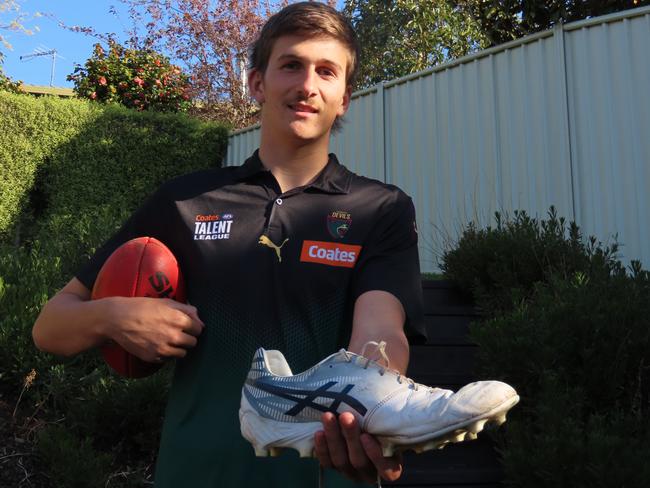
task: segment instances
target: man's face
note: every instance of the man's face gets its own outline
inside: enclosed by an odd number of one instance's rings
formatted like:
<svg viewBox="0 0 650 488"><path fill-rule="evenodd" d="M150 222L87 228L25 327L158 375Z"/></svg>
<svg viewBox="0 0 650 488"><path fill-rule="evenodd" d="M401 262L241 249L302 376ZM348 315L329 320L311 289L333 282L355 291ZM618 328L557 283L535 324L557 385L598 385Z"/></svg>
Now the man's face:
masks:
<svg viewBox="0 0 650 488"><path fill-rule="evenodd" d="M274 43L265 74L255 70L249 74L249 84L251 93L262 106L262 122L263 130L271 132L273 136L295 141L312 142L327 137L336 118L345 114L350 100L350 90L346 83L346 69L349 62L349 53L344 44L330 37L318 37L312 38L291 35L278 38Z"/></svg>

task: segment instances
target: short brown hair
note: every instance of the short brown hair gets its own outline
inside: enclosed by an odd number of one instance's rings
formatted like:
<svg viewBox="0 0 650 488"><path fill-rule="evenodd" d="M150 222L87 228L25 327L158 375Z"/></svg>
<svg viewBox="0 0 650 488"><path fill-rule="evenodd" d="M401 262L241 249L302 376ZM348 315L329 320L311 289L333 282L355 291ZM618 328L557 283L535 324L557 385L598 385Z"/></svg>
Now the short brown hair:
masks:
<svg viewBox="0 0 650 488"><path fill-rule="evenodd" d="M357 73L360 54L360 50L356 34L350 22L340 13L328 5L318 2L300 2L287 6L269 18L263 27L258 37L251 47L250 54L250 68L265 73L274 43L279 38L286 35L326 36L332 37L346 46L349 52L349 61L346 71L346 84L352 86Z"/></svg>

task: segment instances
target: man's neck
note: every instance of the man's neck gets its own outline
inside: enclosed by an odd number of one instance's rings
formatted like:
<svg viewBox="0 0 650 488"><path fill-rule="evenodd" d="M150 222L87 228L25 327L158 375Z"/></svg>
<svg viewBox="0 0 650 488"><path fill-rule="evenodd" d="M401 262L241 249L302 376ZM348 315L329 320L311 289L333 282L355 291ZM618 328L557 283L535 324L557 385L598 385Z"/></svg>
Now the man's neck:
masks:
<svg viewBox="0 0 650 488"><path fill-rule="evenodd" d="M322 143L289 147L282 145L267 144L262 140L259 151L259 156L263 164L273 175L277 181L283 194L296 187L304 186L312 182L328 163L328 150L327 139Z"/></svg>

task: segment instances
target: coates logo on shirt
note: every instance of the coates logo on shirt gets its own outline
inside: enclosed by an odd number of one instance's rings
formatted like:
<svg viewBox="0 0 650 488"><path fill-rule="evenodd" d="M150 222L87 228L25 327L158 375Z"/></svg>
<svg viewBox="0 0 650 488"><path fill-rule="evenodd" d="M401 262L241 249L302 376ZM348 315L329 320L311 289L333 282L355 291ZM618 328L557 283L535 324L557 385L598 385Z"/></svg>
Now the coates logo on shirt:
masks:
<svg viewBox="0 0 650 488"><path fill-rule="evenodd" d="M318 263L333 266L352 268L355 264L363 246L355 245L350 245L331 242L313 241L303 241L302 250L300 260L302 262L307 262Z"/></svg>
<svg viewBox="0 0 650 488"><path fill-rule="evenodd" d="M216 240L229 239L233 220L233 215L228 213L222 214L212 214L204 215L200 214L195 216L194 240Z"/></svg>

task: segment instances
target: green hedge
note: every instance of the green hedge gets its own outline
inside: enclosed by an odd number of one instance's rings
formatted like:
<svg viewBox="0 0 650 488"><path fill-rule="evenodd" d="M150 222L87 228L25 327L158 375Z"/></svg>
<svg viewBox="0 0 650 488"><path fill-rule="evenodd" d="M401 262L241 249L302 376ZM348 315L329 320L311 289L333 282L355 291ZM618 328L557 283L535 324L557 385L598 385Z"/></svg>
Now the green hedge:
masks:
<svg viewBox="0 0 650 488"><path fill-rule="evenodd" d="M78 216L104 212L117 206L129 212L161 183L172 176L219 165L225 153L228 131L222 126L201 122L183 115L132 111L116 105L105 105L75 99L39 98L0 92L0 195L0 233L4 233L5 241L16 237L9 231L21 224L20 235L34 236L34 229L21 228L34 223L31 219L36 213L38 227L44 222L42 216Z"/></svg>
<svg viewBox="0 0 650 488"><path fill-rule="evenodd" d="M443 267L449 278L473 292L485 319L471 325L471 336L479 346L481 376L507 381L518 390L522 401L513 410L505 427L502 448L507 485L533 487L567 486L582 488L623 486L631 488L647 486L650 473L650 341L650 274L634 261L627 269L616 257L617 244L605 247L592 238L584 240L576 224L568 224L551 209L547 220L539 220L518 211L511 220L498 215L496 227L481 229L469 226L454 249L445 252Z"/></svg>
<svg viewBox="0 0 650 488"><path fill-rule="evenodd" d="M111 375L93 351L68 360L37 352L31 340L31 327L45 301L72 277L80 264L117 228L139 203L165 180L173 176L220 165L227 146L227 128L183 115L137 112L117 106L106 106L87 101L0 93L0 310L0 428L4 417L13 415L14 437L26 439L28 444L19 449L32 457L10 457L2 463L0 484L20 481L11 477L11 473L24 478L23 468L30 472L30 480L38 486L107 486L142 486L151 476L169 376L168 370L142 381L126 381ZM18 401L25 377L34 368L37 378Z"/></svg>

